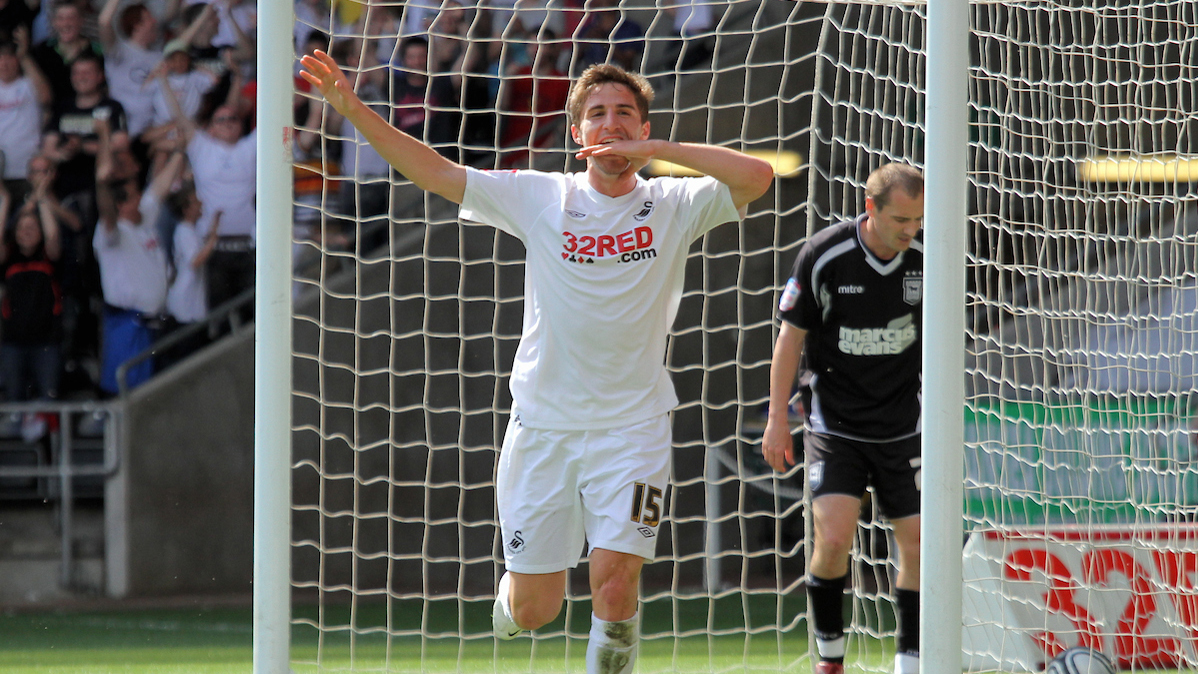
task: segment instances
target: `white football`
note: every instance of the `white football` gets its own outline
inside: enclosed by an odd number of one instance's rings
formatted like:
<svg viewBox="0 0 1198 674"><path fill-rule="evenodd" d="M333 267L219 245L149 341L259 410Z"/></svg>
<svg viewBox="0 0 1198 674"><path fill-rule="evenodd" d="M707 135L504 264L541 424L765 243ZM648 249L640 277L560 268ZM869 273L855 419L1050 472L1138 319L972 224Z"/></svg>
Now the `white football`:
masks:
<svg viewBox="0 0 1198 674"><path fill-rule="evenodd" d="M1117 669L1109 658L1100 652L1087 647L1077 646L1068 649L1061 653L1050 662L1045 670L1045 674L1117 674Z"/></svg>

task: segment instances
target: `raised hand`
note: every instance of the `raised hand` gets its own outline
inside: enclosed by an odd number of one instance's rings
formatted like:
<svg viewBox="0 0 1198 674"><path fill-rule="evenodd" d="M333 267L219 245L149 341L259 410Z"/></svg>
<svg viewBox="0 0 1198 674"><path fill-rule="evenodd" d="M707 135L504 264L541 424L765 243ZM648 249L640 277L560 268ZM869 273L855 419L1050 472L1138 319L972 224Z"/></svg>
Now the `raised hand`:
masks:
<svg viewBox="0 0 1198 674"><path fill-rule="evenodd" d="M301 77L317 88L329 103L342 115L346 115L351 106L358 101L343 72L328 53L316 49L313 54L302 56L301 63L305 69L300 72Z"/></svg>
<svg viewBox="0 0 1198 674"><path fill-rule="evenodd" d="M581 149L576 155L577 159L612 157L624 157L628 162L630 167L634 172L639 171L646 166L659 150L661 146L661 140L626 140L588 146Z"/></svg>

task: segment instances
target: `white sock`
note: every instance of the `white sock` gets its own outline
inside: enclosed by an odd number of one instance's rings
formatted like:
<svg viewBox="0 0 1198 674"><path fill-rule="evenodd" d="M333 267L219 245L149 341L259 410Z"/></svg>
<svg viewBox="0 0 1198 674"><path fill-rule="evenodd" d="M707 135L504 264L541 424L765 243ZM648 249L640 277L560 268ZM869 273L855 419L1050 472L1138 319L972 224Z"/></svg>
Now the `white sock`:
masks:
<svg viewBox="0 0 1198 674"><path fill-rule="evenodd" d="M515 637L522 631L512 617L512 611L510 605L510 575L505 572L502 577L498 586L497 596L492 611L492 620L493 630L496 637L503 640L509 640Z"/></svg>
<svg viewBox="0 0 1198 674"><path fill-rule="evenodd" d="M817 650L822 660L842 660L845 656L845 637L842 636L833 640L824 640L816 637Z"/></svg>
<svg viewBox="0 0 1198 674"><path fill-rule="evenodd" d="M905 653L897 653L895 657L895 663L894 674L919 674L919 657L917 654Z"/></svg>
<svg viewBox="0 0 1198 674"><path fill-rule="evenodd" d="M627 620L610 622L602 620L592 614L592 626L589 636L586 657L586 674L628 674L632 672L636 658L640 635L637 613Z"/></svg>

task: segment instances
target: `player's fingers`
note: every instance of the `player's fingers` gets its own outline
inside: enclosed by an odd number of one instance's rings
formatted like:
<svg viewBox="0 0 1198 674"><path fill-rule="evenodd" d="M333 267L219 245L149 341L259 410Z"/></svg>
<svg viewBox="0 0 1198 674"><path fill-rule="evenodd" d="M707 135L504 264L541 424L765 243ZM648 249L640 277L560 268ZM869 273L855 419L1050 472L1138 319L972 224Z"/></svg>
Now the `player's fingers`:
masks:
<svg viewBox="0 0 1198 674"><path fill-rule="evenodd" d="M304 68L300 73L309 73L318 78L323 79L327 77L329 72L327 68L322 63L317 60L313 59L309 56L306 56L300 61Z"/></svg>
<svg viewBox="0 0 1198 674"><path fill-rule="evenodd" d="M331 56L322 50L316 50L315 53L320 60L328 67L331 72L338 72L339 67Z"/></svg>
<svg viewBox="0 0 1198 674"><path fill-rule="evenodd" d="M300 76L312 85L318 88L322 85L321 80L306 70L300 71Z"/></svg>

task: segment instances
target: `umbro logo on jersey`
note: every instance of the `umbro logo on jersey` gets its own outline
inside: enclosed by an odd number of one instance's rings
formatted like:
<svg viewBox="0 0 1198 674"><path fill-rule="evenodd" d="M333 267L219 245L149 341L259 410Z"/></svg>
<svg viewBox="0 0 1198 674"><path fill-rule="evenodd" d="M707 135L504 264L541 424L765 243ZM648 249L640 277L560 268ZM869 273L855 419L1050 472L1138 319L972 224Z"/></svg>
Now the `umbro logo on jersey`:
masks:
<svg viewBox="0 0 1198 674"><path fill-rule="evenodd" d="M637 528L637 531L641 533L645 538L651 538L656 535L654 531L648 527L642 526Z"/></svg>
<svg viewBox="0 0 1198 674"><path fill-rule="evenodd" d="M564 212L569 216L576 219L582 219L586 217L586 214L575 210L568 209Z"/></svg>
<svg viewBox="0 0 1198 674"><path fill-rule="evenodd" d="M636 221L643 221L651 215L655 204L651 201L644 201L642 210L633 216Z"/></svg>

